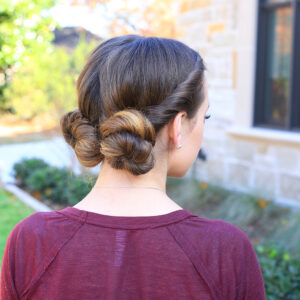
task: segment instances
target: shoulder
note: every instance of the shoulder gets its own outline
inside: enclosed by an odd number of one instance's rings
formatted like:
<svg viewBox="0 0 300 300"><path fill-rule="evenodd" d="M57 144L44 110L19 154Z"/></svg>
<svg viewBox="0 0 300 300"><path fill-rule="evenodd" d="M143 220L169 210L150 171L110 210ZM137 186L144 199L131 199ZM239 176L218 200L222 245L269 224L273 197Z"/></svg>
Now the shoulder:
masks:
<svg viewBox="0 0 300 300"><path fill-rule="evenodd" d="M187 233L193 235L194 240L202 239L208 239L215 243L222 244L231 243L251 243L246 233L241 229L239 227L224 220L218 219L211 219L195 216L187 219L182 223L182 229Z"/></svg>
<svg viewBox="0 0 300 300"><path fill-rule="evenodd" d="M18 291L24 291L36 277L40 276L51 260L57 253L62 245L71 238L76 231L80 228L81 223L75 221L56 211L50 212L36 212L17 223L9 235L5 248L3 263L10 269L14 270L15 281Z"/></svg>
<svg viewBox="0 0 300 300"><path fill-rule="evenodd" d="M232 267L236 267L241 264L241 261L246 264L250 260L256 259L255 252L253 245L246 233L238 227L226 221L219 219L208 219L195 216L187 219L179 225L179 229L184 236L187 242L191 244L196 254L201 256L205 261L206 265L211 265L213 271L215 266L225 265L229 265Z"/></svg>
<svg viewBox="0 0 300 300"><path fill-rule="evenodd" d="M10 234L10 238L15 240L22 238L25 234L27 237L28 233L31 237L31 238L41 236L50 233L51 227L56 225L57 223L62 221L63 217L55 211L50 212L36 212L20 221L16 224Z"/></svg>
<svg viewBox="0 0 300 300"><path fill-rule="evenodd" d="M60 211L52 211L50 212L36 212L17 223L13 229L10 234L11 236L20 238L22 235L26 235L30 234L32 238L35 237L41 237L45 236L49 237L52 235L57 235L66 232L67 227L72 227L76 228L82 223L77 219L68 217L64 214L60 213Z"/></svg>
<svg viewBox="0 0 300 300"><path fill-rule="evenodd" d="M55 211L50 212L36 212L20 221L13 228L8 237L6 245L7 251L12 254L18 267L24 264L25 259L34 259L35 261L40 263L45 253L44 252L58 239L62 230L62 226L64 223L65 216L59 214ZM29 252L31 255L26 256Z"/></svg>
<svg viewBox="0 0 300 300"><path fill-rule="evenodd" d="M26 255L27 251L36 254L35 259L41 259L45 253L42 252L50 251L52 246L66 239L81 227L82 223L73 218L70 218L58 211L52 211L50 212L36 212L17 223L10 233L7 242L7 247L14 248L17 252L21 252L22 255Z"/></svg>
<svg viewBox="0 0 300 300"><path fill-rule="evenodd" d="M24 235L32 234L36 234L42 230L44 219L41 215L45 214L40 212L36 212L31 215L23 219L16 224L10 233L8 239L7 243L11 244L14 243L20 242L23 238Z"/></svg>
<svg viewBox="0 0 300 300"><path fill-rule="evenodd" d="M187 248L196 264L199 273L204 275L215 288L219 290L224 299L236 299L237 295L241 299L246 299L246 295L250 299L264 299L264 286L261 271L253 245L246 233L238 227L226 221L218 219L208 219L195 216L184 220L179 226L180 234L185 237L185 242L189 245Z"/></svg>

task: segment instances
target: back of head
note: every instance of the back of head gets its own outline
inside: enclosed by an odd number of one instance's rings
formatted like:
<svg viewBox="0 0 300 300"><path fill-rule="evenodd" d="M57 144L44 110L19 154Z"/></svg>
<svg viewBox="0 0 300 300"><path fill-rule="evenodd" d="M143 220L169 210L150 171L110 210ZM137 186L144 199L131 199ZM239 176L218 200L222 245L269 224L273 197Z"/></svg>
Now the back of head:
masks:
<svg viewBox="0 0 300 300"><path fill-rule="evenodd" d="M105 158L113 168L126 170L135 175L145 174L153 168L155 163L153 152L157 134L162 127L170 122L179 111L185 110L189 119L194 117L204 97L202 91L205 66L199 54L188 46L176 40L156 37L145 37L134 35L126 35L112 38L103 42L92 51L88 57L86 63L77 80L78 109L67 113L61 117L61 126L65 141L73 147L80 163L85 166L90 167L96 166Z"/></svg>

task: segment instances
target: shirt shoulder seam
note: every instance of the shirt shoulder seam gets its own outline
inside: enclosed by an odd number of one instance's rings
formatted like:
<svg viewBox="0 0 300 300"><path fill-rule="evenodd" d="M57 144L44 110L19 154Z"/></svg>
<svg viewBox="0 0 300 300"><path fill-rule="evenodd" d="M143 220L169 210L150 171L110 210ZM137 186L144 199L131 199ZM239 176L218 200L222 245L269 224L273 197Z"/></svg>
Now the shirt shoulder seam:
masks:
<svg viewBox="0 0 300 300"><path fill-rule="evenodd" d="M180 229L175 227L171 225L167 227L168 230L170 234L178 245L183 251L188 258L194 266L199 274L207 284L209 287L213 292L216 297L216 293L217 294L217 298L215 299L223 299L222 294L219 288L216 286L214 281L212 280L210 275L207 269L199 257L197 263L194 256L196 252L194 245L190 243L185 247L183 242L182 244L182 239L185 239L184 235ZM199 269L199 264L201 265ZM177 236L176 238L176 234L177 232Z"/></svg>
<svg viewBox="0 0 300 300"><path fill-rule="evenodd" d="M41 278L46 272L51 263L52 263L59 252L74 236L84 224L84 222L76 222L74 227L74 224L73 226L73 230L70 230L69 234L66 238L58 240L51 248L46 255L44 259L40 265L34 279L32 281L29 286L26 287L23 292L21 298L28 299L29 299L34 288L37 285ZM68 217L64 216L62 216L66 219Z"/></svg>

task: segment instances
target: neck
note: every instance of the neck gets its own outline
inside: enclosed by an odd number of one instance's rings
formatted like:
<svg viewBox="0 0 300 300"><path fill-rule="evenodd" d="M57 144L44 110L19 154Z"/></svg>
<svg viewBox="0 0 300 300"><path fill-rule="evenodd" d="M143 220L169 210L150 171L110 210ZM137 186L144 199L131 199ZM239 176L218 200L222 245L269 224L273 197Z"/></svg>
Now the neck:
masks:
<svg viewBox="0 0 300 300"><path fill-rule="evenodd" d="M166 186L167 172L166 172L163 164L156 164L157 167L154 168L147 173L142 175L135 176L124 170L116 170L110 167L108 163L104 161L101 166L101 169L97 180L94 186L88 195L74 207L109 215L131 215L135 216L142 215L157 215L180 209L182 208L166 195ZM130 188L131 186L149 186L157 188L161 190L145 188ZM115 186L116 188L97 188L97 186ZM127 186L128 188L117 188L119 186Z"/></svg>
<svg viewBox="0 0 300 300"><path fill-rule="evenodd" d="M118 170L114 169L104 160L101 166L101 169L97 180L94 186L116 186L116 187L120 186L135 187L139 186L141 187L146 186L151 187L155 187L162 190L166 193L166 186L167 174L162 169L154 168L148 172L148 173L136 176L124 170Z"/></svg>

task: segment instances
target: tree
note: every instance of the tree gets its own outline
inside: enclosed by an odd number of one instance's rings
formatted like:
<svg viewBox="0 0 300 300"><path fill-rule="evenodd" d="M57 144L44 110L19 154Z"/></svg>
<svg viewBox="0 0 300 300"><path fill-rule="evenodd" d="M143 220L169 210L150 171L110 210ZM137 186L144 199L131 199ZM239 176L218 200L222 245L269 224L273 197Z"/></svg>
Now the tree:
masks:
<svg viewBox="0 0 300 300"><path fill-rule="evenodd" d="M34 53L39 53L40 56L47 48L54 36L51 31L55 28L56 24L51 17L48 16L46 10L55 5L57 0L0 0L0 110L11 110L4 96L4 91L8 86L13 74L23 63L26 58Z"/></svg>
<svg viewBox="0 0 300 300"><path fill-rule="evenodd" d="M71 5L86 5L90 7L91 11L96 8L97 5L101 5L113 10L113 17L109 26L110 35L120 35L132 33L140 34L146 36L157 36L173 38L177 37L181 34L180 30L176 26L176 20L179 10L179 5L178 1L166 0L163 1L159 0L149 0L139 1L125 0L121 1L111 0L73 0Z"/></svg>
<svg viewBox="0 0 300 300"><path fill-rule="evenodd" d="M79 42L75 49L68 53L62 46L53 47L48 47L43 54L38 56L34 53L26 58L23 64L15 74L9 86L4 93L5 98L10 99L10 104L12 108L12 112L19 118L27 121L32 119L39 115L50 117L57 123L62 114L73 109L76 105L77 100L75 87L77 78L83 66L88 54L98 45L98 41L92 40L88 43L86 42L83 33Z"/></svg>

